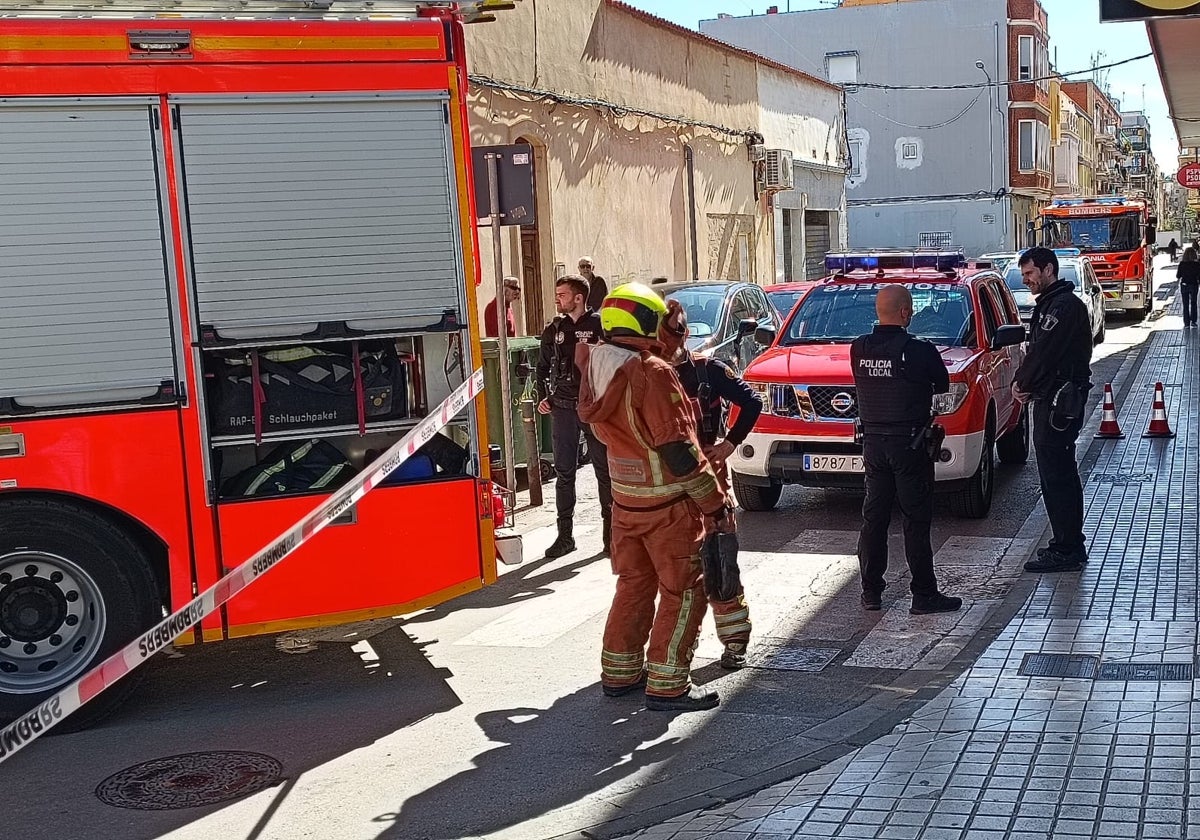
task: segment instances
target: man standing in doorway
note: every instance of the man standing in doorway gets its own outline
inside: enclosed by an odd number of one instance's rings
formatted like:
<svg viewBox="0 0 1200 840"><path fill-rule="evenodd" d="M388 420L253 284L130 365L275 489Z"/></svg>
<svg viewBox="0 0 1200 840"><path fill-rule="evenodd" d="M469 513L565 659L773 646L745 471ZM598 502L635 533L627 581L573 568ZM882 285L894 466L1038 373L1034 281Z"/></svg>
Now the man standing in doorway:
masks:
<svg viewBox="0 0 1200 840"><path fill-rule="evenodd" d="M520 283L517 277L511 276L506 276L503 281L502 294L504 299L506 328L508 337L514 337L516 333L515 320L512 305L520 297ZM485 335L489 337L499 337L499 325L497 308L497 303L494 298L485 308L484 319L484 327Z"/></svg>
<svg viewBox="0 0 1200 840"><path fill-rule="evenodd" d="M588 425L580 420L578 413L580 374L575 364L576 344L595 344L601 337L600 317L587 305L589 290L588 282L578 275L567 275L557 281L555 295L558 316L548 325L542 335L536 374L539 397L538 412L551 415L554 464L556 475L556 506L558 535L544 556L551 558L561 557L576 550L573 534L573 520L576 503L576 474L579 464L579 436L584 434L596 473L603 528L603 546L606 554L610 550L612 497L607 455L604 445L596 439Z"/></svg>
<svg viewBox="0 0 1200 840"><path fill-rule="evenodd" d="M1084 510L1082 485L1076 459L1076 441L1083 425L1086 396L1091 387L1090 364L1093 345L1089 317L1084 303L1074 292L1074 284L1058 278L1059 263L1054 251L1044 248L1031 248L1018 258L1023 283L1037 298L1031 319L1028 349L1024 360L1014 376L1013 395L1022 404L1032 401L1033 439L1044 504L1054 533L1048 546L1037 550L1037 558L1024 564L1027 571L1053 572L1078 570L1087 561L1086 540L1083 531Z"/></svg>
<svg viewBox="0 0 1200 840"><path fill-rule="evenodd" d="M600 312L603 301L609 292L604 278L594 273L594 264L591 256L584 256L579 259L578 264L579 274L589 283L589 294L587 302L587 306L595 312Z"/></svg>

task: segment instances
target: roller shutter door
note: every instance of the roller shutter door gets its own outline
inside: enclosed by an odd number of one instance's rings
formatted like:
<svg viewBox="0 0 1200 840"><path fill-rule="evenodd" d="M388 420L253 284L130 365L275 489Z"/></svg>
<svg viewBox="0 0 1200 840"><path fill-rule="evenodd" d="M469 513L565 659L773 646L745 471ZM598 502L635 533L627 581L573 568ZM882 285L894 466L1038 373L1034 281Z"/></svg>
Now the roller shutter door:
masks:
<svg viewBox="0 0 1200 840"><path fill-rule="evenodd" d="M301 335L324 323L366 330L405 330L437 325L449 310L460 316L461 258L444 101L436 98L308 99L300 101L189 101L180 97L178 108L188 226L199 323L228 339Z"/></svg>
<svg viewBox="0 0 1200 840"><path fill-rule="evenodd" d="M169 306L167 264L157 174L158 130L153 127L150 103L114 102L0 105L0 408L95 404L151 397L176 376Z"/></svg>
<svg viewBox="0 0 1200 840"><path fill-rule="evenodd" d="M829 252L831 239L828 213L820 211L805 211L804 215L805 233L805 249L806 279L813 280L822 278L825 274L824 261L825 255Z"/></svg>

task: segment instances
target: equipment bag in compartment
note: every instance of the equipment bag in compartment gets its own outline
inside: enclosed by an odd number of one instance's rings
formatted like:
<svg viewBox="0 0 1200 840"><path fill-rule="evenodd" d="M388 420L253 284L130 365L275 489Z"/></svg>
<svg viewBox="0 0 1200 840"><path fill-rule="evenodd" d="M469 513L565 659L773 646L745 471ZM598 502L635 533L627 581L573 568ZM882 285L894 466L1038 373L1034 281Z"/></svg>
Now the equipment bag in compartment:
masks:
<svg viewBox="0 0 1200 840"><path fill-rule="evenodd" d="M220 486L220 495L225 498L244 498L282 495L316 491L333 492L354 476L354 471L348 459L335 447L329 443L318 439L285 443L272 450L263 461L231 477Z"/></svg>
<svg viewBox="0 0 1200 840"><path fill-rule="evenodd" d="M352 346L350 354L304 346L274 350L251 351L236 357L218 358L209 383L209 409L211 429L215 435L243 434L293 430L298 428L343 426L406 418L408 414L407 366L390 344L381 349ZM255 373L260 387L254 387Z"/></svg>

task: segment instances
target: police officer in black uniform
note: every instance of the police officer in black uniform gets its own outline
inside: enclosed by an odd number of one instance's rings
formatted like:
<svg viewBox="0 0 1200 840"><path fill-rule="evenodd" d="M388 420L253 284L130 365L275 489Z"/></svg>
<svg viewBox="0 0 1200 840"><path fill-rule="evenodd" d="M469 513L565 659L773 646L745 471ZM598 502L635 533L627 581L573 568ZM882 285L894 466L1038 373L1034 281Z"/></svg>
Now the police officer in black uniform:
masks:
<svg viewBox="0 0 1200 840"><path fill-rule="evenodd" d="M582 431L596 473L603 527L603 544L606 554L610 548L612 498L606 447L593 435L590 427L579 419L577 411L580 375L574 363L576 343L596 344L602 335L599 315L587 306L589 284L582 276L568 275L557 280L555 295L559 315L547 326L542 335L536 374L540 412L551 416L554 464L556 475L557 538L547 550L545 557L558 558L576 550L573 534L573 517L576 504L575 478L579 463L579 438Z"/></svg>
<svg viewBox="0 0 1200 840"><path fill-rule="evenodd" d="M1032 401L1033 438L1043 499L1054 535L1047 546L1037 551L1037 558L1024 564L1027 571L1050 572L1078 570L1087 561L1086 542L1083 532L1084 507L1082 486L1076 459L1076 441L1083 425L1085 400L1090 387L1090 362L1093 345L1089 317L1085 305L1074 293L1074 284L1058 278L1059 263L1053 250L1038 247L1027 251L1018 259L1024 285L1038 298L1031 318L1029 342L1026 357L1016 373L1013 388L1014 397L1023 404Z"/></svg>
<svg viewBox="0 0 1200 840"><path fill-rule="evenodd" d="M962 598L946 596L938 591L930 536L935 460L928 447L935 430L932 423L932 396L949 390L949 374L934 344L913 337L907 330L913 315L912 296L900 284L883 287L876 296L878 324L870 334L861 336L852 343L850 352L862 425L866 489L858 550L862 588L861 602L866 610L880 610L887 566L888 534L893 503L898 499L902 515L906 558L911 572L912 614L951 612L961 608Z"/></svg>

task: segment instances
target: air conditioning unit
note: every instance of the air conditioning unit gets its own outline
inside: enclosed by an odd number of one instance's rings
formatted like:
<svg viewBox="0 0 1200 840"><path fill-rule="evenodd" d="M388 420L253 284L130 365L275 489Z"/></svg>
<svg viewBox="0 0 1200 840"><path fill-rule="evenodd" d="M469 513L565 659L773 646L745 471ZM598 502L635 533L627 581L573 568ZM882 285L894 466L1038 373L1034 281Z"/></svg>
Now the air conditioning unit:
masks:
<svg viewBox="0 0 1200 840"><path fill-rule="evenodd" d="M765 158L766 150L763 144L756 143L748 145L748 159L752 162L762 162Z"/></svg>
<svg viewBox="0 0 1200 840"><path fill-rule="evenodd" d="M764 168L762 183L764 191L775 191L790 190L794 188L793 155L791 151L782 149L767 149L765 153Z"/></svg>

